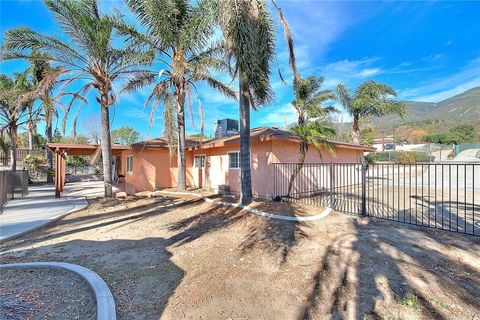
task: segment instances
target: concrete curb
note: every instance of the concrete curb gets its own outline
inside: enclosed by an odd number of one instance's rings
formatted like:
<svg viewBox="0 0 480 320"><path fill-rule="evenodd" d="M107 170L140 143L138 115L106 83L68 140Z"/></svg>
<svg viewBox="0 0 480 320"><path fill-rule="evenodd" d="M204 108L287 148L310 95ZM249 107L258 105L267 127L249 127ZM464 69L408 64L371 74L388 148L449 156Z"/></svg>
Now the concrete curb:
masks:
<svg viewBox="0 0 480 320"><path fill-rule="evenodd" d="M239 208L244 211L254 214L258 216L265 217L271 219L287 221L301 222L316 221L321 219L329 215L332 211L332 209L328 207L326 208L320 213L316 215L303 217L291 216L284 216L262 211L237 203L232 203L214 200L197 193L184 192L164 191L159 191L159 193L167 194L188 195L192 195L202 199L207 202L225 206Z"/></svg>
<svg viewBox="0 0 480 320"><path fill-rule="evenodd" d="M0 269L29 268L36 267L64 269L73 272L77 274L87 281L96 298L97 310L97 320L116 320L116 312L114 300L110 290L106 284L100 276L91 270L81 266L73 264L60 262L31 262L29 263L0 264Z"/></svg>
<svg viewBox="0 0 480 320"><path fill-rule="evenodd" d="M88 202L86 198L87 197L78 197L78 199L82 198L86 202L80 206L73 205L71 209L65 212L53 217L47 221L33 228L22 232L2 239L0 239L0 244L5 242L10 241L29 233L37 230L55 222L64 217L70 214L84 209L88 206ZM67 198L65 199L69 199L71 198Z"/></svg>

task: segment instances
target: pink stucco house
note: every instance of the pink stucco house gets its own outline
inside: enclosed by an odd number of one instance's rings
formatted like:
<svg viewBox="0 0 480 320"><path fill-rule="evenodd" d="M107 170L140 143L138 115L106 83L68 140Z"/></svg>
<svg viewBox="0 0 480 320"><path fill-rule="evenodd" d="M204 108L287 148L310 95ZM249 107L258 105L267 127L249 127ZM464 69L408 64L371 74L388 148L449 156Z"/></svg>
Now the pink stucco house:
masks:
<svg viewBox="0 0 480 320"><path fill-rule="evenodd" d="M187 139L186 167L187 173L187 185L208 188L215 190L224 185L229 186L232 193L238 193L240 189L239 148L239 134L230 132L228 135L202 141L198 139ZM142 191L153 191L160 188L176 187L177 173L176 155L171 153L165 139L158 138L133 144L130 149L122 152L119 170L125 177L125 191L130 194ZM299 139L287 131L272 127L259 127L251 130L251 152L252 190L255 197L264 198L270 198L273 194L273 163L296 163L298 156ZM313 163L328 163L332 162L351 163L357 163L362 160L364 152L374 150L369 147L341 142L334 142L335 155L325 150L317 150L312 147L307 155L306 162Z"/></svg>

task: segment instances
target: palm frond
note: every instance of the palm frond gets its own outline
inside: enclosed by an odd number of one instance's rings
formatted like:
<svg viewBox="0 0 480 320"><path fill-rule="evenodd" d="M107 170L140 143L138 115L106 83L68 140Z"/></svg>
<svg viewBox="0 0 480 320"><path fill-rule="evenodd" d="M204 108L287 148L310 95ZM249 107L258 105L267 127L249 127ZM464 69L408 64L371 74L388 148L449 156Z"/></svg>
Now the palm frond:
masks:
<svg viewBox="0 0 480 320"><path fill-rule="evenodd" d="M20 27L7 31L4 36L4 40L3 49L7 51L2 55L2 59L15 59L23 57L28 57L28 55L22 55L20 51L29 50L42 52L46 54L42 59L49 61L52 60L72 66L79 67L79 61L87 64L87 60L80 54L65 43L56 38L40 34L28 28L23 27Z"/></svg>
<svg viewBox="0 0 480 320"><path fill-rule="evenodd" d="M343 106L347 112L350 112L350 103L352 98L348 88L344 85L342 84L338 84L336 90L337 99L338 99Z"/></svg>
<svg viewBox="0 0 480 320"><path fill-rule="evenodd" d="M120 93L123 93L128 92L128 93L137 91L142 88L151 84L154 83L155 79L155 75L153 73L149 72L141 72L143 73L136 74L128 78L126 84L121 88Z"/></svg>
<svg viewBox="0 0 480 320"><path fill-rule="evenodd" d="M191 53L196 52L204 48L207 44L214 32L214 25L216 18L216 14L218 11L218 1L206 0L199 0L194 7L189 8L188 13L188 17L181 29L178 42L184 51Z"/></svg>
<svg viewBox="0 0 480 320"><path fill-rule="evenodd" d="M296 64L296 59L294 49L294 43L293 39L288 22L284 15L282 10L281 9L276 3L274 0L271 0L277 11L278 12L279 18L284 30L284 34L289 54L289 63L294 75L294 79L297 81L301 80L301 77L298 71Z"/></svg>

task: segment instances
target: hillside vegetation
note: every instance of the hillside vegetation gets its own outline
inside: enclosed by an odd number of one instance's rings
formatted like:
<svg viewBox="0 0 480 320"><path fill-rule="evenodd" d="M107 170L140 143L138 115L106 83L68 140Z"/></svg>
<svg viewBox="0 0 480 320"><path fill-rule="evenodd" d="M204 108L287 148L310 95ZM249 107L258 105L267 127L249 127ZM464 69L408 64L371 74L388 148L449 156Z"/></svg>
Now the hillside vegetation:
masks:
<svg viewBox="0 0 480 320"><path fill-rule="evenodd" d="M439 102L405 101L407 108L407 112L403 118L393 115L384 117L385 135L394 135L397 140L413 143L419 143L424 142L424 136L445 133L449 130L461 124L470 124L477 128L480 127L480 87L475 87L464 92ZM381 118L375 118L370 121L377 129L377 136L380 135ZM351 127L351 123L340 125L340 135L346 136L345 134ZM480 140L477 134L476 141Z"/></svg>

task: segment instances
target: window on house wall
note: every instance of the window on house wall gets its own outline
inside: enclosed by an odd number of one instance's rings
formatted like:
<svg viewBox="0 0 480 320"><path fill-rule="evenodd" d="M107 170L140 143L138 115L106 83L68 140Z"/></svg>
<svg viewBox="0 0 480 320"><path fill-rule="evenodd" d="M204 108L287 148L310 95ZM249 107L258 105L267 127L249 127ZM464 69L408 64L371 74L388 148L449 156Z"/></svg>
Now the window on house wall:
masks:
<svg viewBox="0 0 480 320"><path fill-rule="evenodd" d="M133 156L131 155L126 157L127 162L126 160L126 166L127 172L133 172Z"/></svg>
<svg viewBox="0 0 480 320"><path fill-rule="evenodd" d="M228 154L229 156L229 168L239 168L240 166L240 160L239 162L240 157L239 152L232 152Z"/></svg>
<svg viewBox="0 0 480 320"><path fill-rule="evenodd" d="M205 166L205 155L200 155L202 156L195 156L194 159L194 167L197 168L204 168Z"/></svg>

